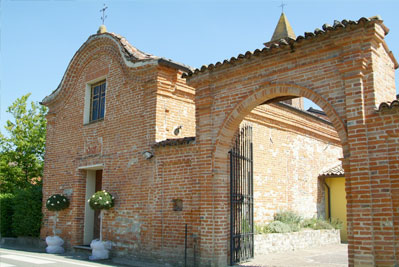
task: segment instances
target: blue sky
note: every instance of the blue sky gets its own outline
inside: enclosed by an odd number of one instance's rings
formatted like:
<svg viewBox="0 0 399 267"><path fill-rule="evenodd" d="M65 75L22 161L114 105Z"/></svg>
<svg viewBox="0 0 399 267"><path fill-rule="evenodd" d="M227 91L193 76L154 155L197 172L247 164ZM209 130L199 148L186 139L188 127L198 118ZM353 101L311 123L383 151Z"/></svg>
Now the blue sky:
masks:
<svg viewBox="0 0 399 267"><path fill-rule="evenodd" d="M17 98L29 92L33 93L30 100L40 101L57 87L73 55L92 33L93 35L101 24L99 11L104 3L108 6L106 24L108 30L125 36L132 45L145 52L164 57L195 67L227 59L247 51L263 47L263 43L270 40L281 12L281 1L267 0L201 0L121 0L105 1L81 0L0 0L1 23L0 72L1 84L0 129L4 133L3 127L10 116L4 111ZM348 0L344 1L286 0L284 11L297 35L303 35L305 31L312 31L326 23L332 24L335 19L339 20L346 19L355 20L380 14L390 31L385 40L399 61L399 0ZM398 80L395 87L399 87Z"/></svg>

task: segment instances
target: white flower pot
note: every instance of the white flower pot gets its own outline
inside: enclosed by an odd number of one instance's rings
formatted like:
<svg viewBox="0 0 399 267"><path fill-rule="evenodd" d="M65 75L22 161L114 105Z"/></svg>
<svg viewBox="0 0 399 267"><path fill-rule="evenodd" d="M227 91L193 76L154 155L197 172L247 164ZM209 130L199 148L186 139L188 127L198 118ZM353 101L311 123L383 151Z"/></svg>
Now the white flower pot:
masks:
<svg viewBox="0 0 399 267"><path fill-rule="evenodd" d="M64 243L63 239L58 236L47 236L46 239L46 245L47 243L46 251L47 253L56 254L64 253L64 249L62 246Z"/></svg>
<svg viewBox="0 0 399 267"><path fill-rule="evenodd" d="M109 250L111 249L112 243L109 241L101 241L97 239L91 242L90 246L92 249L92 255L88 257L91 260L109 259Z"/></svg>

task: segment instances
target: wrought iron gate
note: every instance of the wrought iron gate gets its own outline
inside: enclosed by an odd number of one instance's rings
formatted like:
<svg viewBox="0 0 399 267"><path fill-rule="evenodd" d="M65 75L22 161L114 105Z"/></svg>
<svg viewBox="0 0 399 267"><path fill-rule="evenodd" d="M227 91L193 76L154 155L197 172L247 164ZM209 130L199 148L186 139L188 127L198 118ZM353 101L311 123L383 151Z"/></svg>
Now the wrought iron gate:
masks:
<svg viewBox="0 0 399 267"><path fill-rule="evenodd" d="M233 148L229 151L230 157L230 201L231 205L230 232L230 264L232 265L253 258L254 254L254 239L253 208L253 156L252 133L252 127L247 125L241 128L237 134Z"/></svg>

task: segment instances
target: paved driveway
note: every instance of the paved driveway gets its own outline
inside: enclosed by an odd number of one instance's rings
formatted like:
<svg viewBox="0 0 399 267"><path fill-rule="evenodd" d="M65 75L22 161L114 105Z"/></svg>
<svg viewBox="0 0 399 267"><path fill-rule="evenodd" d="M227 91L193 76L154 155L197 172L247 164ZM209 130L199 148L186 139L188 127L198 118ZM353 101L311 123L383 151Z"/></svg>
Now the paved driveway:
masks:
<svg viewBox="0 0 399 267"><path fill-rule="evenodd" d="M272 267L270 266L279 267L304 266L333 267L341 267L348 266L348 261L347 244L338 244L336 245L330 245L317 248L312 248L286 252L280 253L275 253L267 255L257 256L252 261L241 264L235 266Z"/></svg>

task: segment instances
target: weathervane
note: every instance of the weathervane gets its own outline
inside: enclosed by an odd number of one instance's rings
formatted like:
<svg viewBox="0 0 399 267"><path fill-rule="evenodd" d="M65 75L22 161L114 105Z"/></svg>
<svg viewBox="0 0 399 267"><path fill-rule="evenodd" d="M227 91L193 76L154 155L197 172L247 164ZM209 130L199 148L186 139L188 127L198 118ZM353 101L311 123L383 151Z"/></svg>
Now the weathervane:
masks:
<svg viewBox="0 0 399 267"><path fill-rule="evenodd" d="M103 26L104 24L104 22L107 17L107 15L105 15L105 11L108 7L104 4L104 7L99 11L103 13L101 18L102 22Z"/></svg>
<svg viewBox="0 0 399 267"><path fill-rule="evenodd" d="M284 13L284 6L288 5L286 4L282 1L281 3L282 4L278 6L282 8L282 13Z"/></svg>

